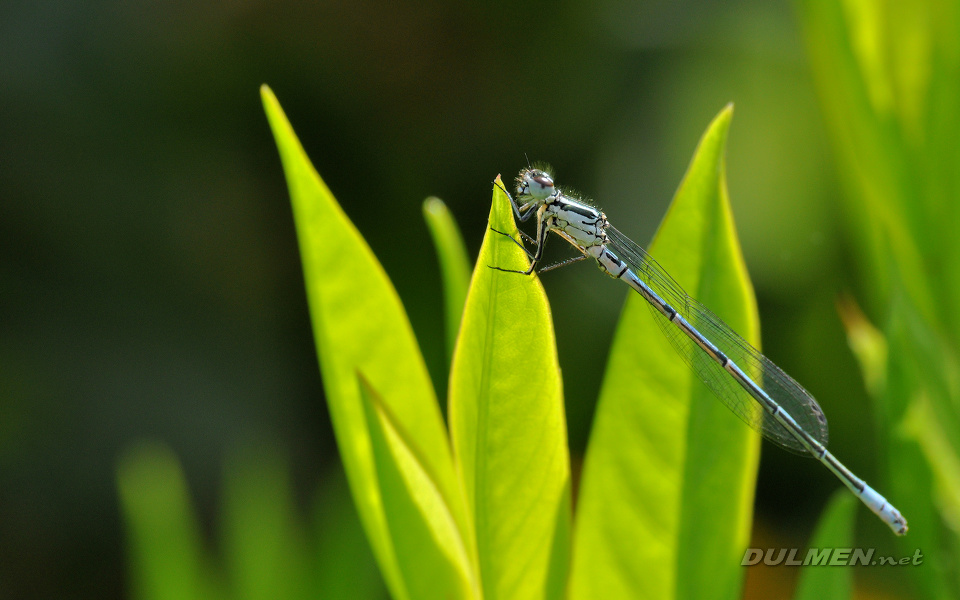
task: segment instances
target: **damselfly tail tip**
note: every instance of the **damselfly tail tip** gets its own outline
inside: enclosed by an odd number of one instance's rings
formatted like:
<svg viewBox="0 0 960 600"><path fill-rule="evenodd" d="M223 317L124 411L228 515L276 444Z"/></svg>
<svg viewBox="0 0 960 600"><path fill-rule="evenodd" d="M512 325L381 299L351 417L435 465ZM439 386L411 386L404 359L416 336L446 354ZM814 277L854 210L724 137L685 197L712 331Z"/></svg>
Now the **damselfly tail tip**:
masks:
<svg viewBox="0 0 960 600"><path fill-rule="evenodd" d="M871 487L865 483L861 482L862 488L854 491L865 505L885 523L888 525L895 534L900 536L905 535L908 529L906 520L897 509Z"/></svg>
<svg viewBox="0 0 960 600"><path fill-rule="evenodd" d="M906 519L902 517L899 512L893 509L894 518L890 524L891 527L896 535L903 536L907 534L908 528Z"/></svg>

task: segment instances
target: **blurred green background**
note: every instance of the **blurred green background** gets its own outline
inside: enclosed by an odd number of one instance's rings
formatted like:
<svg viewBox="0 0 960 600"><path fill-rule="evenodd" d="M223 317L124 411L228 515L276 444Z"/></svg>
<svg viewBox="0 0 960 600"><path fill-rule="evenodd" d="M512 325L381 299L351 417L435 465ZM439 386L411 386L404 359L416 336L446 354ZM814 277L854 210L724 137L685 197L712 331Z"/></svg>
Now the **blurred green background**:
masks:
<svg viewBox="0 0 960 600"><path fill-rule="evenodd" d="M201 534L213 555L222 546L236 481L291 489L290 504L319 534L354 540L357 570L377 596L376 573L345 495L316 362L287 190L257 90L264 81L274 89L318 170L382 261L406 307L442 399L446 383L441 286L420 204L428 194L441 197L456 215L473 258L483 237L493 177L511 179L529 158L553 163L559 181L591 195L619 228L642 244L650 239L708 121L729 101L737 106L726 157L736 223L760 305L764 352L817 396L831 422L831 450L868 482L878 478L867 395L835 308L840 293L862 296L863 277L839 204L843 191L794 5L783 1L403 2L34 2L10 0L0 6L0 570L0 598L127 596L130 589L116 472L130 452L156 461L161 471L180 461ZM626 292L587 263L543 275L555 318L575 469L582 455L615 321ZM802 545L831 491L839 485L821 465L765 445L757 494L755 539L777 546ZM884 545L883 525L860 519L867 540ZM762 585L788 586L797 573L781 569ZM866 303L869 317L880 319L883 307ZM165 445L137 451L144 439Z"/></svg>

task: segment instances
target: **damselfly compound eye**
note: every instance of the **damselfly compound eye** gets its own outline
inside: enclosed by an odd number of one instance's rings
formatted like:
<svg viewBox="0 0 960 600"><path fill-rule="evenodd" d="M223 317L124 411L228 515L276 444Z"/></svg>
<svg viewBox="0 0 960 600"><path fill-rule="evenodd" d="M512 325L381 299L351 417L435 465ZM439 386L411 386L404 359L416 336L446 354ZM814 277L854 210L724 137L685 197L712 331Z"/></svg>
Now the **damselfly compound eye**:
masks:
<svg viewBox="0 0 960 600"><path fill-rule="evenodd" d="M551 195L555 192L555 186L552 177L546 172L539 170L531 170L524 175L522 185L527 188L526 193L538 199L544 199Z"/></svg>

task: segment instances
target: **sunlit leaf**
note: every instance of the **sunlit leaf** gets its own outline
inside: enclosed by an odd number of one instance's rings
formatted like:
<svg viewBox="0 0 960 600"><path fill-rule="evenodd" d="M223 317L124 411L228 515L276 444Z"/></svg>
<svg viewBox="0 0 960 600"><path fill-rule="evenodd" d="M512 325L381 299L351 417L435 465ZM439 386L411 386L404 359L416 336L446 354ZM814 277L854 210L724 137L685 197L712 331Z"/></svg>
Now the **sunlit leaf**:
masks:
<svg viewBox="0 0 960 600"><path fill-rule="evenodd" d="M917 332L920 321L912 310L896 295L891 309L892 315L885 327L888 359L884 369L887 378L881 392L872 398L878 437L877 458L886 477L878 486L908 521L910 528L907 537L897 540L897 546L905 555L921 547L927 554L922 565L907 572L908 580L922 598L940 598L949 595L950 582L946 574L950 560L940 552L952 534L942 527L941 509L933 501L937 494L934 469L927 459L926 452L936 445L929 436L938 437L941 443L951 437L942 433L951 430L956 417L947 409L949 393L944 376L948 371L946 357L933 351L929 335ZM934 428L927 432L925 422L932 413L943 415ZM949 455L941 458L949 462Z"/></svg>
<svg viewBox="0 0 960 600"><path fill-rule="evenodd" d="M953 574L956 554L940 552L960 542L956 526L944 528L943 521L956 523L951 480L960 446L960 320L956 308L960 299L960 236L956 235L960 204L955 201L960 184L960 110L960 10L955 3L930 1L898 2L800 0L798 7L815 77L840 160L838 173L847 184L850 230L860 236L851 247L861 254L862 287L870 292L860 299L872 315L883 315L879 322L888 350L882 391L871 385L876 369L858 352L873 400L879 443L877 455L886 477L887 494L910 522L909 537L898 542L903 550L919 547L929 550L922 566L906 571L921 597L937 598L960 594L960 584ZM870 260L864 260L863 247L869 247Z"/></svg>
<svg viewBox="0 0 960 600"><path fill-rule="evenodd" d="M586 457L576 518L572 598L739 598L743 572L738 563L749 538L759 437L713 396L675 352L659 330L644 299L631 292L618 325ZM704 134L687 174L649 250L692 296L699 299L754 345L760 341L755 303L736 237L726 191L723 151L733 110L730 106L722 111Z"/></svg>
<svg viewBox="0 0 960 600"><path fill-rule="evenodd" d="M176 458L167 448L156 445L143 445L130 450L120 462L117 475L120 502L126 527L133 588L132 597L142 600L214 600L225 596L215 585L209 558L203 548L199 527L181 468Z"/></svg>
<svg viewBox="0 0 960 600"><path fill-rule="evenodd" d="M558 597L562 593L568 558L570 476L561 382L550 312L544 292L536 276L502 272L490 268L525 269L529 266L523 251L507 237L488 230L473 274L451 372L449 418L455 453L464 481L470 510L474 517L485 599ZM495 186L489 224L492 229L516 234L509 199Z"/></svg>
<svg viewBox="0 0 960 600"><path fill-rule="evenodd" d="M326 471L313 505L314 529L316 540L316 554L315 561L317 596L320 600L380 600L387 597L387 592L362 528L342 469L338 466Z"/></svg>
<svg viewBox="0 0 960 600"><path fill-rule="evenodd" d="M808 547L820 550L829 549L832 553L839 549L853 549L854 533L857 499L845 489L835 492L822 515ZM827 565L803 566L794 599L797 600L819 600L825 598L840 600L851 597L853 588L852 573L850 569Z"/></svg>
<svg viewBox="0 0 960 600"><path fill-rule="evenodd" d="M888 346L882 333L868 321L852 297L843 297L838 302L838 311L845 329L849 346L858 362L867 390L875 397L883 393L887 377Z"/></svg>
<svg viewBox="0 0 960 600"><path fill-rule="evenodd" d="M423 203L423 213L434 242L440 264L444 290L445 317L448 358L452 356L463 310L470 279L470 266L465 245L455 220L447 207L439 198L431 197Z"/></svg>
<svg viewBox="0 0 960 600"><path fill-rule="evenodd" d="M896 35L895 29L916 27L916 22L900 21L889 11L898 3L877 3L870 0L801 0L799 9L808 50L822 103L844 166L839 172L848 185L849 230L857 236L856 248L868 269L864 283L879 297L890 295L892 285L904 285L913 303L930 319L937 313L924 257L937 252L936 236L928 235L938 223L931 222L924 194L927 178L917 170L921 165L911 154L907 121L916 122L916 115L906 116L923 95L923 76L913 77L891 61L906 38ZM909 51L922 54L925 41L921 40Z"/></svg>
<svg viewBox="0 0 960 600"><path fill-rule="evenodd" d="M316 590L312 589L312 568L304 532L305 528L298 513L287 465L279 453L264 444L238 453L229 462L224 481L223 522L223 548L228 576L234 597L240 600L266 600L276 598L291 600L312 598Z"/></svg>
<svg viewBox="0 0 960 600"><path fill-rule="evenodd" d="M938 418L926 397L921 397L912 403L905 421L906 433L919 444L933 472L938 500L944 515L955 530L960 530L960 460L954 448L954 442L943 426L942 420Z"/></svg>
<svg viewBox="0 0 960 600"><path fill-rule="evenodd" d="M473 541L462 538L451 509L442 493L426 459L386 406L381 397L361 375L361 393L371 441L378 480L383 497L384 514L394 547L406 594L413 600L440 598L453 600L457 599L480 598L479 584L467 544Z"/></svg>
<svg viewBox="0 0 960 600"><path fill-rule="evenodd" d="M358 510L387 583L395 598L406 598L396 553L385 519L382 496L373 458L370 436L356 376L361 371L380 395L399 425L416 444L448 505L455 511L453 517L461 532L468 532L461 488L454 474L449 442L429 376L408 320L396 292L376 258L311 165L273 93L265 85L261 90L265 110L276 140L290 192L315 340L328 404L341 455Z"/></svg>

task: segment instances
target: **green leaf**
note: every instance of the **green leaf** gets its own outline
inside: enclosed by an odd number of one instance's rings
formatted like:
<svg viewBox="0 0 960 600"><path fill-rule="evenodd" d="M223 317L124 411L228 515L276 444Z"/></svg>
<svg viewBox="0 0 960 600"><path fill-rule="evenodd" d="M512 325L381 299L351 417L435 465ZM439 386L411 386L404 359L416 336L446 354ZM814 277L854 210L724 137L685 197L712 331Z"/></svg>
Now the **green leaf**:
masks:
<svg viewBox="0 0 960 600"><path fill-rule="evenodd" d="M571 598L735 598L739 597L742 575L739 563L749 537L754 487L759 451L759 437L713 396L665 339L642 296L630 293L616 333L587 450L575 525ZM723 151L733 110L730 105L718 114L703 136L686 175L649 251L691 296L700 300L755 346L759 343L758 319L752 290L737 241L726 190Z"/></svg>
<svg viewBox="0 0 960 600"><path fill-rule="evenodd" d="M377 393L364 378L360 376L363 405L370 433L374 460L383 498L386 521L396 550L397 560L407 594L412 599L434 599L481 598L479 583L464 540L461 536L451 508L440 491L437 480L428 462Z"/></svg>
<svg viewBox="0 0 960 600"><path fill-rule="evenodd" d="M290 600L313 598L316 591L312 588L312 567L301 518L298 514L285 461L270 445L262 444L237 453L228 464L225 476L223 518L223 545L227 570L235 598L245 600L265 600L279 598Z"/></svg>
<svg viewBox="0 0 960 600"><path fill-rule="evenodd" d="M939 418L926 396L920 396L911 405L904 423L905 433L918 444L932 472L936 486L936 497L940 507L948 521L955 524L960 523L960 460L953 446L955 441L945 430L943 420Z"/></svg>
<svg viewBox="0 0 960 600"><path fill-rule="evenodd" d="M958 371L947 347L934 345L935 337L923 330L922 322L899 297L895 297L888 326L889 340L869 322L851 300L841 302L841 312L851 348L858 361L873 402L880 440L878 456L888 476L882 488L888 499L897 506L909 523L910 530L906 539L898 541L898 547L906 554L918 548L928 549L922 565L910 571L911 579L922 597L937 598L955 595L948 591L951 585L945 575L949 560L938 552L929 550L943 547L946 535L941 526L941 512L948 521L960 522L960 463L955 445L960 436L957 432L956 415L950 404L951 391L944 374ZM871 519L874 528L882 527Z"/></svg>
<svg viewBox="0 0 960 600"><path fill-rule="evenodd" d="M303 265L307 295L326 396L340 452L360 517L391 592L396 599L407 598L396 554L385 519L382 494L375 467L369 431L356 376L360 371L382 395L384 404L416 446L451 511L463 537L469 534L461 488L455 476L448 438L431 382L408 320L396 292L375 256L312 166L272 92L264 85L261 90L265 110L276 140L289 187Z"/></svg>
<svg viewBox="0 0 960 600"><path fill-rule="evenodd" d="M223 594L215 587L209 559L201 543L200 528L191 504L185 480L178 461L167 448L156 445L143 445L127 452L120 462L117 474L119 497L127 532L128 554L132 563L132 597L142 600L196 600L222 598Z"/></svg>
<svg viewBox="0 0 960 600"><path fill-rule="evenodd" d="M488 268L525 269L529 266L524 252L509 239L488 229L469 289L450 379L449 416L455 455L464 479L469 510L473 513L485 600L556 597L562 594L568 559L570 507L570 475L560 373L549 306L538 278ZM502 232L517 232L508 198L496 185L488 225Z"/></svg>
<svg viewBox="0 0 960 600"><path fill-rule="evenodd" d="M440 265L444 288L445 314L448 359L452 358L470 279L470 266L465 245L455 220L447 207L439 198L432 197L425 200L423 207L423 213L435 245Z"/></svg>
<svg viewBox="0 0 960 600"><path fill-rule="evenodd" d="M955 559L952 553L942 551L957 542L956 529L943 527L943 519L955 516L956 505L951 506L952 481L957 463L957 412L953 404L956 395L950 391L958 368L949 359L951 352L932 343L931 335L917 332L925 328L913 310L897 295L891 308L892 316L885 328L890 354L887 367L888 379L884 392L874 401L880 424L880 455L887 475L888 498L900 509L910 526L909 534L897 544L904 555L920 547L926 554L922 566L908 571L918 598L957 597L960 590L951 565ZM944 505L937 501L946 498L948 503Z"/></svg>
<svg viewBox="0 0 960 600"><path fill-rule="evenodd" d="M889 9L898 3L879 3L868 0L802 0L797 4L818 90L839 154L847 166L839 171L852 192L846 196L851 230L858 237L855 249L861 252L861 261L870 268L863 282L879 297L890 295L893 285L903 285L913 302L930 319L936 310L924 257L941 254L934 227L943 217L931 219L923 193L928 186L922 173L923 159L910 153L916 123L915 106L922 91L916 86L921 83L903 75L891 58L900 53L904 45L896 30L910 27ZM919 41L914 31L911 42Z"/></svg>
<svg viewBox="0 0 960 600"><path fill-rule="evenodd" d="M848 344L859 366L867 391L875 398L883 394L886 384L887 376L888 346L882 333L869 322L852 297L844 296L838 301L837 307L846 333Z"/></svg>
<svg viewBox="0 0 960 600"><path fill-rule="evenodd" d="M858 502L856 498L844 488L835 492L822 515L810 542L810 548L823 549L852 549L854 538L853 533ZM827 565L803 566L794 598L796 600L842 599L852 597L853 582L851 569L832 567Z"/></svg>
<svg viewBox="0 0 960 600"><path fill-rule="evenodd" d="M326 471L312 506L317 551L314 566L316 573L318 593L315 597L321 600L342 600L381 599L387 597L387 592L359 520L343 470L338 465Z"/></svg>
<svg viewBox="0 0 960 600"><path fill-rule="evenodd" d="M882 389L871 389L878 429L880 463L888 477L883 489L910 522L910 535L899 543L902 550L927 549L923 566L906 571L920 597L936 598L960 595L960 585L955 572L957 537L954 476L960 440L960 320L956 308L960 298L960 237L955 234L960 211L956 190L960 189L960 111L955 110L960 102L960 11L956 3L930 1L896 2L802 0L797 3L814 75L841 162L838 172L848 185L849 222L860 243L847 245L861 253L862 288L870 292L861 298L869 314L881 314L888 352ZM877 370L859 356L869 382Z"/></svg>

